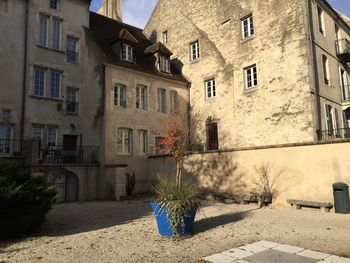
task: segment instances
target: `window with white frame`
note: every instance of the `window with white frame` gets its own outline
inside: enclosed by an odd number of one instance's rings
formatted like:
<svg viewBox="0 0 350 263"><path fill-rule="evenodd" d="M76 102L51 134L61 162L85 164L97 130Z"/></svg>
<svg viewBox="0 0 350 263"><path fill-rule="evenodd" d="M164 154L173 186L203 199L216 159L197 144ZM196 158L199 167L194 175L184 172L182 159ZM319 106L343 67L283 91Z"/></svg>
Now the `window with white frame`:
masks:
<svg viewBox="0 0 350 263"><path fill-rule="evenodd" d="M125 108L127 107L126 96L126 86L125 86L121 84L116 84L114 87L114 105L117 106Z"/></svg>
<svg viewBox="0 0 350 263"><path fill-rule="evenodd" d="M62 21L58 19L54 18L52 20L52 49L59 50L60 50L61 46L61 27Z"/></svg>
<svg viewBox="0 0 350 263"><path fill-rule="evenodd" d="M0 112L0 116L6 118L10 118L11 116L11 110L9 109L2 109Z"/></svg>
<svg viewBox="0 0 350 263"><path fill-rule="evenodd" d="M326 34L324 18L324 12L321 7L317 6L317 13L318 17L319 31L320 33L325 36Z"/></svg>
<svg viewBox="0 0 350 263"><path fill-rule="evenodd" d="M241 20L242 26L242 33L243 39L249 38L250 37L254 35L254 27L253 16L252 14L246 17Z"/></svg>
<svg viewBox="0 0 350 263"><path fill-rule="evenodd" d="M166 90L161 88L160 87L157 91L157 106L158 112L166 113Z"/></svg>
<svg viewBox="0 0 350 263"><path fill-rule="evenodd" d="M57 10L59 9L59 4L60 4L59 0L50 0L50 8Z"/></svg>
<svg viewBox="0 0 350 263"><path fill-rule="evenodd" d="M168 58L164 56L160 55L159 58L159 63L160 71L168 73L170 73L170 62L169 58Z"/></svg>
<svg viewBox="0 0 350 263"><path fill-rule="evenodd" d="M67 114L79 115L79 90L75 88L67 88L67 95L66 104Z"/></svg>
<svg viewBox="0 0 350 263"><path fill-rule="evenodd" d="M49 17L45 15L41 14L40 13L39 20L39 45L44 47L48 47L48 37Z"/></svg>
<svg viewBox="0 0 350 263"><path fill-rule="evenodd" d="M198 60L200 57L200 51L199 42L198 40L190 44L191 60Z"/></svg>
<svg viewBox="0 0 350 263"><path fill-rule="evenodd" d="M61 83L61 72L51 70L50 73L50 97L53 98L58 98L60 97Z"/></svg>
<svg viewBox="0 0 350 263"><path fill-rule="evenodd" d="M132 46L128 45L129 44L122 43L122 60L129 62L134 62L134 50Z"/></svg>
<svg viewBox="0 0 350 263"><path fill-rule="evenodd" d="M341 124L340 120L339 113L338 109L326 103L325 104L325 112L326 126L327 134L330 136L334 135L339 136L340 136L340 132Z"/></svg>
<svg viewBox="0 0 350 263"><path fill-rule="evenodd" d="M148 153L148 132L145 130L140 130L138 131L139 143L139 154L143 155L147 155Z"/></svg>
<svg viewBox="0 0 350 263"><path fill-rule="evenodd" d="M78 45L78 39L74 37L68 36L67 35L66 50L67 62L72 63L77 63L78 61L79 56Z"/></svg>
<svg viewBox="0 0 350 263"><path fill-rule="evenodd" d="M258 85L257 72L257 68L255 64L244 69L245 83L245 88L247 89L251 89L257 86Z"/></svg>
<svg viewBox="0 0 350 263"><path fill-rule="evenodd" d="M48 127L47 130L47 145L50 146L57 146L58 132L58 128L56 127Z"/></svg>
<svg viewBox="0 0 350 263"><path fill-rule="evenodd" d="M0 140L10 140L12 136L12 126L10 125L4 124L0 124Z"/></svg>
<svg viewBox="0 0 350 263"><path fill-rule="evenodd" d="M326 85L330 85L330 74L329 61L326 55L322 55L322 56L323 69L324 81Z"/></svg>
<svg viewBox="0 0 350 263"><path fill-rule="evenodd" d="M206 97L206 99L212 99L216 97L216 83L215 79L212 79L205 81Z"/></svg>
<svg viewBox="0 0 350 263"><path fill-rule="evenodd" d="M147 86L141 85L137 85L136 88L136 108L139 109L146 111L147 111L148 107L148 91Z"/></svg>
<svg viewBox="0 0 350 263"><path fill-rule="evenodd" d="M349 92L349 88L347 76L347 73L345 69L341 67L339 67L340 80L340 84L342 93L342 100L345 101L349 101L350 99Z"/></svg>
<svg viewBox="0 0 350 263"><path fill-rule="evenodd" d="M177 91L174 91L174 90L170 92L170 103L171 113L177 113L179 109L178 99L178 95Z"/></svg>
<svg viewBox="0 0 350 263"><path fill-rule="evenodd" d="M119 130L118 128L117 141L117 150L119 154L131 154L132 152L132 131L131 129L121 128Z"/></svg>
<svg viewBox="0 0 350 263"><path fill-rule="evenodd" d="M41 143L43 139L43 127L38 125L33 125L32 128L32 138L35 139L39 140Z"/></svg>
<svg viewBox="0 0 350 263"><path fill-rule="evenodd" d="M35 67L34 70L34 94L32 95L44 97L43 96L45 95L46 76L46 69Z"/></svg>
<svg viewBox="0 0 350 263"><path fill-rule="evenodd" d="M163 43L166 44L168 43L168 31L164 31L163 34Z"/></svg>

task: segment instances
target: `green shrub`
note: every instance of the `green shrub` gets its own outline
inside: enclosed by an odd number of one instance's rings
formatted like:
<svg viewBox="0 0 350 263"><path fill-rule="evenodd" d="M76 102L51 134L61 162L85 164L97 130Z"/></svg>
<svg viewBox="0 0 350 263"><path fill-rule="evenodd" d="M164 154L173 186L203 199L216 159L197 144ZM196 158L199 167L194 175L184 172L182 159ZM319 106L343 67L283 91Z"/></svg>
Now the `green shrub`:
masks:
<svg viewBox="0 0 350 263"><path fill-rule="evenodd" d="M45 219L45 214L51 209L52 205L55 201L56 195L56 191L54 186L47 183L45 179L31 176L30 170L25 168L23 164L3 161L0 160L0 239L3 239L17 237L35 230L40 227Z"/></svg>
<svg viewBox="0 0 350 263"><path fill-rule="evenodd" d="M155 194L158 196L156 201L159 206L167 212L168 216L168 220L176 237L179 234L177 230L177 226L183 223L185 217L190 216L191 211L199 209L201 203L199 194L195 187L191 185L181 184L180 189L176 183L177 182L167 179L163 179L159 178L154 187Z"/></svg>

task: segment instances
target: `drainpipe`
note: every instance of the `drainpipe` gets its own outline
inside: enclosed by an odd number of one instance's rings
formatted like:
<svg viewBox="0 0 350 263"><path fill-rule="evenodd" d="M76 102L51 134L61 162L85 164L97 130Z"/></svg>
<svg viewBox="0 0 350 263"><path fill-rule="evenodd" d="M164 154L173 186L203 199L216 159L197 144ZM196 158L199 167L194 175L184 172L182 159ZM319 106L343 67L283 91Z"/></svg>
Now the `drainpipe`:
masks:
<svg viewBox="0 0 350 263"><path fill-rule="evenodd" d="M311 61L313 68L314 79L315 85L316 107L317 107L317 128L316 132L319 140L321 136L322 127L321 110L320 89L319 77L319 73L317 61L316 49L315 40L315 36L313 20L312 4L312 0L307 0L307 4L308 16L307 15L309 29L310 37L310 45L312 56Z"/></svg>
<svg viewBox="0 0 350 263"><path fill-rule="evenodd" d="M187 88L188 92L188 96L187 111L187 120L189 129L188 130L188 137L190 140L192 136L191 131L192 133L191 116L191 100L190 102L191 98L190 95L191 83L189 83ZM190 145L192 146L193 141L189 141ZM194 150L191 147L190 151Z"/></svg>
<svg viewBox="0 0 350 263"><path fill-rule="evenodd" d="M24 41L24 50L23 71L23 76L22 99L21 120L21 124L20 139L23 140L24 138L24 133L25 117L26 99L27 79L27 62L28 58L27 57L28 34L29 4L29 0L24 0L26 1L25 14L25 20Z"/></svg>

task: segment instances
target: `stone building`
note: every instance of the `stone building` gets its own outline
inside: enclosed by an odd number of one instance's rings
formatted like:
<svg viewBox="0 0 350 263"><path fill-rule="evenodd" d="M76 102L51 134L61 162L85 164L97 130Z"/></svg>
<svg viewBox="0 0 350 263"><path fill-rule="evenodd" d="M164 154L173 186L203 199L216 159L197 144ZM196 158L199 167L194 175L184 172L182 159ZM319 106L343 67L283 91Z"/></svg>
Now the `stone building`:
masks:
<svg viewBox="0 0 350 263"><path fill-rule="evenodd" d="M350 51L350 27L339 14L324 0L294 0L288 1L272 0L268 1L210 0L159 0L157 5L145 29L145 34L155 41L161 41L174 52L174 56L184 63L183 72L191 83L190 95L192 111L201 112L207 117L197 135L200 144L205 145L205 149L211 150L241 147L260 146L334 140L349 138L349 73Z"/></svg>
<svg viewBox="0 0 350 263"><path fill-rule="evenodd" d="M183 116L187 116L189 96L188 87L190 83L181 75L181 69L177 62L170 60L172 53L161 43L153 44L143 33L141 29L120 22L94 13L90 13L90 25L87 31L91 39L89 47L90 52L95 59L91 64L102 70L100 84L94 84L104 91L104 117L101 162L103 167L101 188L102 198L109 198L114 195L114 187L118 180L115 173L119 167L127 167L128 174L135 174L136 180L136 187L135 192L144 192L150 188L150 179L148 175L148 155L157 154L161 146L160 142L163 137L163 131L164 123L170 119L171 113L180 112Z"/></svg>

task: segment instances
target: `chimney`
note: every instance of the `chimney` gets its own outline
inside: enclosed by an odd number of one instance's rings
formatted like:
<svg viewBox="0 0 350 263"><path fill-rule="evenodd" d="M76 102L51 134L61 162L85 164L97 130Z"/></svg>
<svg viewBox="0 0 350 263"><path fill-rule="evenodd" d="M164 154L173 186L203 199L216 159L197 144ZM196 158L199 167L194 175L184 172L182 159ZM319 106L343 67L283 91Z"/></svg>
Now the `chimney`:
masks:
<svg viewBox="0 0 350 263"><path fill-rule="evenodd" d="M104 0L103 4L101 6L97 11L98 14L102 15L107 17L118 21L122 21L122 0Z"/></svg>

